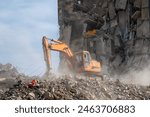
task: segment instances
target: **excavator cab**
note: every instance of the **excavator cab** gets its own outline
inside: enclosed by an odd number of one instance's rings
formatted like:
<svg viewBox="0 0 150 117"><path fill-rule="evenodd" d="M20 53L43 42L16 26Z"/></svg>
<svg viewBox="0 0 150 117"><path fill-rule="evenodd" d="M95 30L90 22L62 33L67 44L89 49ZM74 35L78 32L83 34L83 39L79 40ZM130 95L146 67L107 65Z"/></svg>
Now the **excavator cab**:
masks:
<svg viewBox="0 0 150 117"><path fill-rule="evenodd" d="M87 51L83 51L83 57L84 67L86 67L90 65L91 59L90 53Z"/></svg>
<svg viewBox="0 0 150 117"><path fill-rule="evenodd" d="M83 67L83 58L82 54L83 56L82 52L79 52L75 54L76 64L77 62L77 68L79 68Z"/></svg>
<svg viewBox="0 0 150 117"><path fill-rule="evenodd" d="M91 57L89 53L90 52L84 51L80 52L79 52L75 54L76 59L77 63L77 66L78 68L81 67L83 68L89 65L90 65Z"/></svg>
<svg viewBox="0 0 150 117"><path fill-rule="evenodd" d="M78 67L80 72L85 72L91 74L99 73L101 70L101 66L99 62L95 60L92 59L90 53L87 51L81 51L83 52L79 52L75 54L75 56L77 63L77 69Z"/></svg>

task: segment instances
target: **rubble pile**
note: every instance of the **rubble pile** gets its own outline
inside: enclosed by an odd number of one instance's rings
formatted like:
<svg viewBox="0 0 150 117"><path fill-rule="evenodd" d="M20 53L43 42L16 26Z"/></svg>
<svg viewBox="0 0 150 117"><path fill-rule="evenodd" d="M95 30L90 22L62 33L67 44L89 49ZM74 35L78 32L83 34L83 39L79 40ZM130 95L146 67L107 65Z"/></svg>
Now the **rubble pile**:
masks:
<svg viewBox="0 0 150 117"><path fill-rule="evenodd" d="M106 70L112 73L125 73L133 69L141 70L147 63L149 59L150 51L150 1L148 0L65 0L67 1L62 0L58 0L59 14L60 36L60 40L65 42L70 45L71 48L74 52L82 50L88 50L91 54L93 58L104 63L102 64L106 66ZM96 30L96 35L91 37L84 37L84 33L92 30ZM61 62L63 63L62 55L61 57Z"/></svg>
<svg viewBox="0 0 150 117"><path fill-rule="evenodd" d="M5 100L54 100L59 100L63 99L68 100L81 100L85 99L88 100L92 99L94 100L99 99L103 99L107 100L114 99L122 100L129 99L140 99L145 100L150 99L150 87L146 87L131 85L124 84L122 83L118 80L113 81L109 79L108 79L103 80L99 78L95 78L75 77L71 77L66 75L58 78L54 80L48 80L42 81L44 80L39 80L38 84L36 86L30 87L28 82L22 82L20 81L7 91L0 94L0 99Z"/></svg>

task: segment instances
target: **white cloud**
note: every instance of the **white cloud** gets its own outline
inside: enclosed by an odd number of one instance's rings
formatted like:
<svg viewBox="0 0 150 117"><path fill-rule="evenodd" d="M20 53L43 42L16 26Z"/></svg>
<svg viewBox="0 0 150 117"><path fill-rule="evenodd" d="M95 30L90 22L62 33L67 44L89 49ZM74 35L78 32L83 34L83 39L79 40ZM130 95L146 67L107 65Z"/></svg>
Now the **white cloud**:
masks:
<svg viewBox="0 0 150 117"><path fill-rule="evenodd" d="M12 0L12 4L7 4L7 7L0 7L0 52L1 56L0 59L0 63L5 63L9 62L13 64L18 67L18 68L24 72L28 73L30 75L40 74L40 73L44 72L44 63L42 49L42 45L41 40L44 35L48 36L51 38L58 38L57 9L57 0L45 0L41 2L40 0L33 0L31 3L30 0ZM5 2L10 2L7 0L1 5L5 5ZM57 59L53 61L58 63L58 57Z"/></svg>

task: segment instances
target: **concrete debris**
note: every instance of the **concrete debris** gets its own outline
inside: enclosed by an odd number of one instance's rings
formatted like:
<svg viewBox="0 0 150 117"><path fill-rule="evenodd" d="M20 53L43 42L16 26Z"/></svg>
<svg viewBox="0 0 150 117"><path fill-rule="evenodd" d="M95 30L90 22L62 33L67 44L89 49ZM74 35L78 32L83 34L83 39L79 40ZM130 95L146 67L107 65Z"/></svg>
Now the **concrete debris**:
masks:
<svg viewBox="0 0 150 117"><path fill-rule="evenodd" d="M140 38L149 38L150 36L150 25L149 27L150 22L148 21L143 21L142 23L138 25L137 30L137 37Z"/></svg>
<svg viewBox="0 0 150 117"><path fill-rule="evenodd" d="M62 100L60 99L69 100L82 100L84 99L89 100L106 99L111 100L109 99L118 100L125 100L130 99L128 100L135 99L133 100L139 99L146 100L150 99L150 89L149 87L145 87L133 85L129 85L121 83L119 80L114 80L106 79L102 80L99 78L87 78L79 76L69 78L71 77L66 75L58 78L59 79L44 81L39 81L39 87L28 87L28 83L23 83L19 85L16 88L16 85L5 92L1 92L0 95L0 99L5 100Z"/></svg>
<svg viewBox="0 0 150 117"><path fill-rule="evenodd" d="M145 50L144 48L139 48L141 49L135 47L135 43L139 43L140 47L150 48L150 45L145 44L144 42L146 39L149 44L150 42L150 15L149 0L90 0L81 0L80 4L76 5L76 0L70 0L71 4L72 2L73 9L71 14L67 16L64 15L71 12L68 10L64 11L65 1L63 0L58 0L61 4L58 5L59 9L64 12L58 13L61 17L59 21L60 27L60 36L63 35L63 38L59 38L62 40L65 40L65 42L69 42L70 46L73 51L81 51L85 49L95 56L98 61L102 60L99 58L104 58L102 62L107 64L103 64L104 66L106 65L109 69L106 71L115 72L113 67L117 68L122 73L128 69L128 65L130 62L130 66L136 66L137 62L140 64L142 68L144 62L142 58L146 56L150 57L149 49ZM71 17L76 15L76 19L70 21L69 27L73 30L71 32L69 28L70 38L67 40L68 36L63 33L63 30L66 30L67 25L65 23L65 17ZM83 38L83 33L87 31L96 29L96 31L102 33L97 33L95 37ZM92 39L95 44L91 49L90 43ZM79 29L81 33L80 36L77 34ZM119 57L119 61L117 62L115 57ZM78 35L79 37L78 38L74 38L74 35ZM81 27L82 25L82 29L76 28L73 27ZM135 70L137 68L131 67ZM75 24L76 20L77 21L79 22ZM104 61L109 61L109 65L107 62ZM78 20L79 19L85 19L83 20ZM135 61L138 59L140 61ZM140 52L140 57L139 55Z"/></svg>
<svg viewBox="0 0 150 117"><path fill-rule="evenodd" d="M142 0L142 19L145 20L149 19L149 11L150 13L149 6L149 0Z"/></svg>
<svg viewBox="0 0 150 117"><path fill-rule="evenodd" d="M109 15L110 19L113 19L116 15L115 8L112 1L111 3L110 1L109 5L108 10L109 8Z"/></svg>
<svg viewBox="0 0 150 117"><path fill-rule="evenodd" d="M117 19L116 18L112 20L111 19L110 26L112 28L118 25Z"/></svg>
<svg viewBox="0 0 150 117"><path fill-rule="evenodd" d="M131 17L132 19L136 21L139 17L140 17L141 13L140 11L136 11Z"/></svg>
<svg viewBox="0 0 150 117"><path fill-rule="evenodd" d="M31 92L28 94L30 99L32 100L35 99L35 94L32 92ZM20 97L20 96L19 95L19 97Z"/></svg>
<svg viewBox="0 0 150 117"><path fill-rule="evenodd" d="M135 8L139 8L140 10L141 6L141 1L143 0L135 0L134 2L134 6Z"/></svg>
<svg viewBox="0 0 150 117"><path fill-rule="evenodd" d="M116 0L115 6L117 10L125 10L127 4L127 0Z"/></svg>

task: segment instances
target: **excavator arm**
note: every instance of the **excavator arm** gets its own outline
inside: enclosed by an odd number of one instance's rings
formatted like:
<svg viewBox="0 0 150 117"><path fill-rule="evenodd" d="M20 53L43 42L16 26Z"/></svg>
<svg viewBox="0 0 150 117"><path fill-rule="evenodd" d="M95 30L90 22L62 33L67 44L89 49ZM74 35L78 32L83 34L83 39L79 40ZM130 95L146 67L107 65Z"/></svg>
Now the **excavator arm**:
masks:
<svg viewBox="0 0 150 117"><path fill-rule="evenodd" d="M65 58L66 56L68 60L73 64L73 61L74 55L70 48L64 43L60 41L56 40L50 40L51 41L49 44L49 39L48 38L44 36L42 40L43 47L44 59L47 67L47 71L48 73L51 69L51 50L61 52L65 55Z"/></svg>

